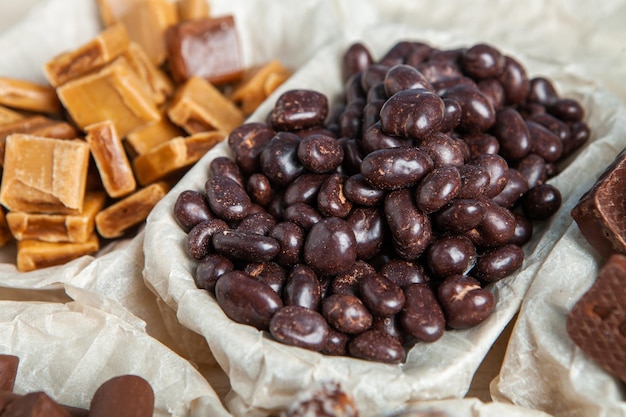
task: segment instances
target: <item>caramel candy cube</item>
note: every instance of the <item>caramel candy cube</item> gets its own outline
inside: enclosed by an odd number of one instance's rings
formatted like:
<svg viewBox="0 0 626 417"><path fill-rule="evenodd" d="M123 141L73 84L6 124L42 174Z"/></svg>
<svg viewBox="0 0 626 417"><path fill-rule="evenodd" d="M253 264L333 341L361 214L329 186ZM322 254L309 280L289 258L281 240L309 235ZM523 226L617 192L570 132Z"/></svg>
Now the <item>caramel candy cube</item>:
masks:
<svg viewBox="0 0 626 417"><path fill-rule="evenodd" d="M208 0L178 0L178 7L179 19L182 21L199 19L208 17L210 13Z"/></svg>
<svg viewBox="0 0 626 417"><path fill-rule="evenodd" d="M130 228L138 225L146 219L152 209L160 199L164 197L168 190L168 186L163 182L157 182L139 190L106 208L96 215L95 221L97 230L101 237L110 239L122 236Z"/></svg>
<svg viewBox="0 0 626 417"><path fill-rule="evenodd" d="M5 151L6 137L15 133L21 133L50 138L69 139L73 139L78 137L78 132L73 126L66 122L52 119L39 115L35 116L22 118L0 126L0 165L2 165Z"/></svg>
<svg viewBox="0 0 626 417"><path fill-rule="evenodd" d="M120 21L126 26L131 40L141 45L153 63L159 65L165 61L167 54L165 39L165 32L168 27L178 22L178 13L176 4L165 0L145 0L131 7L120 17Z"/></svg>
<svg viewBox="0 0 626 417"><path fill-rule="evenodd" d="M4 211L0 207L0 247L4 246L13 240L13 237L7 222L6 216Z"/></svg>
<svg viewBox="0 0 626 417"><path fill-rule="evenodd" d="M245 115L249 115L254 112L263 101L291 75L291 72L282 66L278 60L273 60L262 66L246 71L242 80L235 89L230 98L235 104L239 106Z"/></svg>
<svg viewBox="0 0 626 417"><path fill-rule="evenodd" d="M210 17L184 21L168 28L165 37L167 45L168 61L170 69L175 81L182 82L193 76L201 77L214 84L219 84L234 81L240 78L243 73L243 67L238 36L233 16L229 15L215 18Z"/></svg>
<svg viewBox="0 0 626 417"><path fill-rule="evenodd" d="M148 152L135 158L133 162L134 171L140 184L145 185L165 178L169 175L175 173L181 169L189 166L196 162L207 152L225 137L226 133L222 131L211 131L199 133L188 137L180 137L167 141Z"/></svg>
<svg viewBox="0 0 626 417"><path fill-rule="evenodd" d="M197 77L192 77L178 90L169 108L168 113L170 120L181 127L190 134L212 130L221 130L229 132L243 122L244 118L242 113L232 102L222 95L218 89L204 79Z"/></svg>
<svg viewBox="0 0 626 417"><path fill-rule="evenodd" d="M54 88L27 81L3 77L0 77L0 104L12 108L35 112L51 114L56 114L60 112L61 107Z"/></svg>
<svg viewBox="0 0 626 417"><path fill-rule="evenodd" d="M149 124L134 130L127 135L126 140L127 144L130 145L132 152L136 155L141 155L146 153L157 146L169 140L183 135L183 131L171 122L165 113L164 113L159 121Z"/></svg>
<svg viewBox="0 0 626 417"><path fill-rule="evenodd" d="M174 85L167 75L154 64L141 46L135 42L131 42L129 46L123 54L132 68L147 87L154 102L158 105L162 104L174 92Z"/></svg>
<svg viewBox="0 0 626 417"><path fill-rule="evenodd" d="M0 193L0 203L10 210L37 213L61 213L74 214L82 212L86 186L87 171L89 160L89 145L83 140L69 140L49 138L23 134L14 134L7 137L4 169Z"/></svg>
<svg viewBox="0 0 626 417"><path fill-rule="evenodd" d="M122 197L134 191L136 187L136 183L133 172L122 142L115 129L115 127L111 121L105 121L85 127L86 140L90 147L92 156L96 164L104 188L108 195L114 198Z"/></svg>
<svg viewBox="0 0 626 417"><path fill-rule="evenodd" d="M85 242L46 242L38 240L22 240L17 242L17 269L24 272L63 264L85 255L93 254L99 250L99 238L94 232Z"/></svg>
<svg viewBox="0 0 626 417"><path fill-rule="evenodd" d="M73 51L62 53L46 63L44 66L44 72L48 80L52 86L56 87L78 77L95 70L110 62L122 53L128 48L130 41L126 28L122 24L118 24L103 31L93 39Z"/></svg>
<svg viewBox="0 0 626 417"><path fill-rule="evenodd" d="M11 234L18 240L37 240L49 242L86 242L94 231L95 217L104 207L106 199L105 192L88 192L85 197L84 210L79 214L74 215L29 213L23 212L8 212L6 218Z"/></svg>
<svg viewBox="0 0 626 417"><path fill-rule="evenodd" d="M25 117L25 116L4 106L0 106L0 126L5 124L14 122L21 119Z"/></svg>
<svg viewBox="0 0 626 417"><path fill-rule="evenodd" d="M120 57L96 73L87 75L68 82L57 89L59 97L76 123L82 128L106 120L111 120L115 126L117 133L122 137L132 130L145 124L159 119L160 115L146 88L125 58Z"/></svg>
<svg viewBox="0 0 626 417"><path fill-rule="evenodd" d="M107 27L112 26L119 22L122 16L135 6L142 3L145 0L97 0L97 4L101 20L104 26Z"/></svg>

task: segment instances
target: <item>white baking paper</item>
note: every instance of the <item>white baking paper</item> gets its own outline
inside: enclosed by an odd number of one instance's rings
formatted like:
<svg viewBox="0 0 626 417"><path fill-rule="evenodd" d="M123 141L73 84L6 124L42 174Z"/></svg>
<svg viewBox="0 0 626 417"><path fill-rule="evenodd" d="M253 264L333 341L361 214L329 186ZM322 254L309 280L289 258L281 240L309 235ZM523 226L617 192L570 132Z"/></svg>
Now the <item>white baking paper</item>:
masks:
<svg viewBox="0 0 626 417"><path fill-rule="evenodd" d="M286 405L296 392L316 382L330 379L337 381L354 396L362 414L366 417L380 415L411 401L465 396L474 373L495 339L517 311L525 293L555 242L560 239L567 225L563 210L536 232L527 249L527 255L522 271L490 287L498 301L495 313L481 325L465 331L447 331L442 339L432 344L417 344L409 353L405 364L390 365L324 355L279 344L262 332L233 322L225 316L212 297L205 291L196 289L193 279L195 264L183 251L185 235L173 219L172 208L177 195L185 189L203 190L209 163L216 156L229 154L224 142L203 158L155 208L148 220L145 243L146 265L145 277L154 289L177 313L182 324L205 336L218 362L230 377L232 391L227 400L227 406L236 415L265 415ZM618 136L623 132L616 120L626 115L619 99L578 73L575 65L555 65L553 61L535 59L509 49L503 49L524 63L531 76L540 74L552 77L562 95L579 99L588 110L590 123L595 139L606 136ZM342 40L320 51L268 100L250 120L263 120L279 93L291 88L310 88L323 92L332 99L341 93L339 58L348 45L348 40ZM466 38L459 39L449 33L416 30L412 27L394 24L365 31L360 38L378 58L396 41L406 39L421 40L438 47L455 47L470 44L478 40ZM576 179L554 178L566 198L571 196ZM579 159L583 172L595 169L596 161L582 152Z"/></svg>
<svg viewBox="0 0 626 417"><path fill-rule="evenodd" d="M230 415L222 406L215 392L198 371L182 358L138 328L115 316L74 302L66 304L0 301L0 353L16 355L20 359L14 392L21 394L36 391L44 391L55 400L62 404L88 409L93 394L100 385L109 379L119 375L132 374L141 376L149 382L155 394L155 416L215 416L226 417Z"/></svg>

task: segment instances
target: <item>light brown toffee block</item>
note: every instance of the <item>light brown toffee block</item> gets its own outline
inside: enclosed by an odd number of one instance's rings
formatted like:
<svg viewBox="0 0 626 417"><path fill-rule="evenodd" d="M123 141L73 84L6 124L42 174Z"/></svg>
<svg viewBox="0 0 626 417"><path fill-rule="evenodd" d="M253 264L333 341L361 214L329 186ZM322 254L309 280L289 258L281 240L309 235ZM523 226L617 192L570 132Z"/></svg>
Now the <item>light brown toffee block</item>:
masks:
<svg viewBox="0 0 626 417"><path fill-rule="evenodd" d="M147 88L152 99L158 105L164 103L169 96L173 94L174 86L169 77L154 64L141 46L135 42L131 42L123 54L131 67L143 82Z"/></svg>
<svg viewBox="0 0 626 417"><path fill-rule="evenodd" d="M7 137L5 162L0 190L0 203L10 210L37 213L55 213L76 214L82 212L85 193L85 189L89 158L89 145L83 140L70 140L47 138L22 134L14 134Z"/></svg>
<svg viewBox="0 0 626 417"><path fill-rule="evenodd" d="M226 136L225 131L211 131L200 133L186 137L178 137L165 142L146 153L137 157L133 162L134 171L140 184L145 185L164 178L170 174L174 173L181 169L189 166L196 162Z"/></svg>
<svg viewBox="0 0 626 417"><path fill-rule="evenodd" d="M0 247L4 246L13 240L13 237L9 228L4 211L0 207Z"/></svg>
<svg viewBox="0 0 626 417"><path fill-rule="evenodd" d="M84 210L79 214L74 215L29 213L23 212L9 212L5 217L12 236L19 240L37 240L49 242L86 242L94 231L96 214L102 210L105 204L106 196L105 192L88 192L85 197Z"/></svg>
<svg viewBox="0 0 626 417"><path fill-rule="evenodd" d="M119 22L121 17L132 8L136 5L140 4L145 0L96 0L101 20L105 27L111 26Z"/></svg>
<svg viewBox="0 0 626 417"><path fill-rule="evenodd" d="M52 114L60 113L61 107L54 88L26 81L10 78L0 77L0 104L8 107L22 110Z"/></svg>
<svg viewBox="0 0 626 417"><path fill-rule="evenodd" d="M174 125L164 113L159 121L149 124L134 130L128 134L125 140L130 146L132 152L136 155L141 155L146 153L157 146L169 140L183 135L184 133L180 128Z"/></svg>
<svg viewBox="0 0 626 417"><path fill-rule="evenodd" d="M25 116L4 106L0 106L0 125L4 125L5 124L14 122L25 117Z"/></svg>
<svg viewBox="0 0 626 417"><path fill-rule="evenodd" d="M17 242L17 268L21 271L29 271L66 263L79 257L97 252L99 249L99 241L97 236L94 232L85 242L71 242L67 243L61 242L45 242L37 240L23 240Z"/></svg>
<svg viewBox="0 0 626 417"><path fill-rule="evenodd" d="M93 39L72 51L63 53L55 57L44 65L44 72L48 80L52 86L56 87L66 82L93 71L100 68L114 59L127 49L130 41L126 28L122 25L118 24L103 31Z"/></svg>
<svg viewBox="0 0 626 417"><path fill-rule="evenodd" d="M121 140L117 133L113 124L110 120L86 126L86 141L90 145L91 153L98 169L103 186L108 195L114 198L122 197L129 194L135 190L136 186L136 182L134 174Z"/></svg>
<svg viewBox="0 0 626 417"><path fill-rule="evenodd" d="M179 0L177 4L178 6L179 19L182 21L189 20L199 19L208 17L210 13L209 2L206 0Z"/></svg>
<svg viewBox="0 0 626 417"><path fill-rule="evenodd" d="M96 215L95 221L97 231L102 237L111 239L122 236L128 229L139 224L145 220L152 209L156 204L168 191L168 187L166 183L162 182L157 182L137 191L129 196L121 200L106 208Z"/></svg>
<svg viewBox="0 0 626 417"><path fill-rule="evenodd" d="M246 72L230 98L242 111L246 115L252 114L262 102L291 75L291 72L282 66L278 60L273 60L260 67L251 69Z"/></svg>
<svg viewBox="0 0 626 417"><path fill-rule="evenodd" d="M119 57L96 73L87 75L68 82L57 89L59 97L76 123L82 128L108 119L113 122L118 133L122 137L134 129L159 119L160 115L156 105L142 82L124 57Z"/></svg>
<svg viewBox="0 0 626 417"><path fill-rule="evenodd" d="M190 134L212 130L223 130L229 132L236 127L242 124L244 117L240 110L215 87L204 79L197 77L192 77L179 89L167 112L172 122L180 126Z"/></svg>

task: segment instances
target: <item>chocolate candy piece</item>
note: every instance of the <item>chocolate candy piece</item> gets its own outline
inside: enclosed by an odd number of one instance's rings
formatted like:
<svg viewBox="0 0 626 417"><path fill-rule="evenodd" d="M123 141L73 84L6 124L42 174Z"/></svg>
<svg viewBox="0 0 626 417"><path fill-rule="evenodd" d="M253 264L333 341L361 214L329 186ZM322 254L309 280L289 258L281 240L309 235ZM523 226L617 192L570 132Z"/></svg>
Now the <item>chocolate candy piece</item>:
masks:
<svg viewBox="0 0 626 417"><path fill-rule="evenodd" d="M0 391L8 391L12 393L17 372L19 361L19 357L12 355L4 354L0 354Z"/></svg>
<svg viewBox="0 0 626 417"><path fill-rule="evenodd" d="M291 305L282 308L275 313L270 322L270 332L274 338L282 343L289 345L296 346L311 350L318 351L325 347L329 328L327 322L321 314L313 310L301 306Z"/></svg>
<svg viewBox="0 0 626 417"><path fill-rule="evenodd" d="M304 246L304 256L305 262L315 270L323 274L335 274L340 273L348 269L354 262L357 256L356 239L351 227L346 221L336 217L328 217L313 225L306 238Z"/></svg>
<svg viewBox="0 0 626 417"><path fill-rule="evenodd" d="M624 225L625 208L623 201L626 191L626 151L622 151L597 180L590 190L585 193L571 212L572 216L583 235L602 257L606 259L614 252L626 254L626 232Z"/></svg>
<svg viewBox="0 0 626 417"><path fill-rule="evenodd" d="M352 356L359 358L386 363L399 363L404 361L406 354L400 342L392 336L380 330L368 330L358 335L349 343L348 348Z"/></svg>
<svg viewBox="0 0 626 417"><path fill-rule="evenodd" d="M95 392L90 405L89 417L105 417L114 415L120 417L152 417L154 409L154 393L152 388L148 381L137 375L122 375L111 379L103 383Z"/></svg>
<svg viewBox="0 0 626 417"><path fill-rule="evenodd" d="M174 206L173 212L175 219L179 225L185 232L189 232L194 226L201 222L211 220L214 216L210 209L207 201L205 195L197 191L191 190L185 190L179 194Z"/></svg>
<svg viewBox="0 0 626 417"><path fill-rule="evenodd" d="M328 102L326 96L316 91L300 89L301 90L291 90L284 93L279 97L272 112L270 117L271 125L278 130L288 130L293 131L311 127L322 126L325 119L328 113Z"/></svg>
<svg viewBox="0 0 626 417"><path fill-rule="evenodd" d="M418 340L424 342L433 342L439 339L443 335L445 328L445 317L443 311L432 290L427 284L421 283L411 283L405 287L406 302L400 316L400 322L403 329Z"/></svg>
<svg viewBox="0 0 626 417"><path fill-rule="evenodd" d="M493 311L495 307L495 298L493 294L486 290L482 289L478 281L471 277L466 275L452 275L444 280L440 285L438 289L438 298L443 308L446 318L446 322L448 326L454 329L462 329L474 326L485 320Z"/></svg>
<svg viewBox="0 0 626 417"><path fill-rule="evenodd" d="M608 372L626 382L626 285L626 256L619 254L613 254L606 261L599 273L596 281L593 285L576 303L568 315L567 320L567 331L570 337L581 350Z"/></svg>
<svg viewBox="0 0 626 417"><path fill-rule="evenodd" d="M46 394L42 392L33 392L16 398L7 405L2 413L2 417L70 417L71 415L61 405L57 403ZM113 412L111 415L124 416L140 416L139 414L125 414ZM152 409L149 414L142 414L141 416L152 416ZM98 415L91 413L89 415ZM110 415L108 414L99 414L102 415Z"/></svg>

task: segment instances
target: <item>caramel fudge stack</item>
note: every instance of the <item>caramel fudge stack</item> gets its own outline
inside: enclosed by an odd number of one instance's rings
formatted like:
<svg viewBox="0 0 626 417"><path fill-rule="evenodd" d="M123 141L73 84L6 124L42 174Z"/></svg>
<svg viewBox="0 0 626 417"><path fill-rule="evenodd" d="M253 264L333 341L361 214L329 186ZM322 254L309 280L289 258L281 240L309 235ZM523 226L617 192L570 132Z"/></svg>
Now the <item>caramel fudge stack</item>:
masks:
<svg viewBox="0 0 626 417"><path fill-rule="evenodd" d="M291 74L275 60L260 68L243 68L233 16L211 17L206 0L182 0L175 2L164 0L97 0L104 30L97 36L74 50L63 53L46 62L43 71L50 85L41 85L14 79L0 78L0 161L3 167L0 191L0 246L17 239L17 269L27 271L64 263L75 258L98 251L101 240L121 237L143 222L153 207L167 192L171 184L235 127Z"/></svg>

